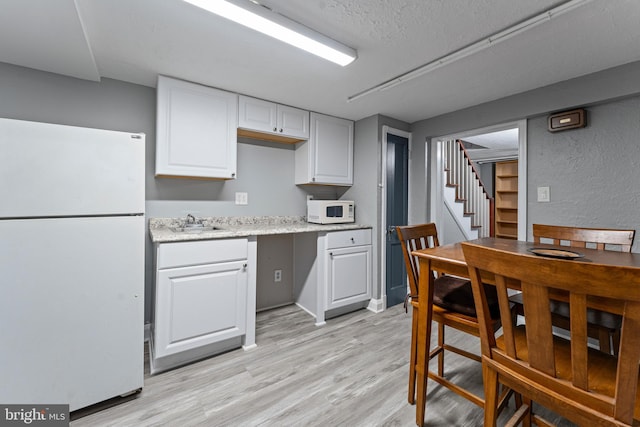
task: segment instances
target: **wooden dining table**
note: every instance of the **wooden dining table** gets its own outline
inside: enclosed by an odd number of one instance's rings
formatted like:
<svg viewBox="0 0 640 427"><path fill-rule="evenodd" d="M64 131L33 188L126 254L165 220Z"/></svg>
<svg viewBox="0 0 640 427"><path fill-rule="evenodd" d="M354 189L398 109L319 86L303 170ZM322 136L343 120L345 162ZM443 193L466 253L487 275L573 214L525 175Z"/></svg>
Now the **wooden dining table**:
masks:
<svg viewBox="0 0 640 427"><path fill-rule="evenodd" d="M423 368L428 362L432 322L433 286L434 272L444 273L461 277L469 277L468 269L460 242L411 252L419 260L419 304L416 371L417 394L416 401L416 424L421 427L424 425L427 387L427 370ZM470 241L475 244L496 249L533 256L537 256L530 251L535 248L560 249L576 252L583 256L566 262L587 262L607 265L632 267L637 268L640 275L640 253L622 252L611 250L606 251L586 248L575 248L489 237Z"/></svg>

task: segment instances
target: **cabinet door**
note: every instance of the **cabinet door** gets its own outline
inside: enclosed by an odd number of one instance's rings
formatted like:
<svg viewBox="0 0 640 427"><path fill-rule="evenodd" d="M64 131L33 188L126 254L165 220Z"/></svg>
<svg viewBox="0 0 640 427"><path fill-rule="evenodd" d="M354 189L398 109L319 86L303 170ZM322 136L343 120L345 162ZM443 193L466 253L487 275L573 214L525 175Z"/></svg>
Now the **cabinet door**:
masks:
<svg viewBox="0 0 640 427"><path fill-rule="evenodd" d="M221 179L235 179L236 171L237 143L237 94L227 92L204 86L165 77L159 75L157 93L157 119L156 176L176 176Z"/></svg>
<svg viewBox="0 0 640 427"><path fill-rule="evenodd" d="M238 127L246 129L269 133L273 133L277 132L277 107L275 103L244 96L239 96L239 118Z"/></svg>
<svg viewBox="0 0 640 427"><path fill-rule="evenodd" d="M277 105L277 132L283 135L303 139L309 139L309 112L307 111L292 107L281 105Z"/></svg>
<svg viewBox="0 0 640 427"><path fill-rule="evenodd" d="M247 260L232 262L159 270L156 285L156 309L154 331L156 356L160 357L181 352L245 334L246 327L247 288L248 284Z"/></svg>
<svg viewBox="0 0 640 427"><path fill-rule="evenodd" d="M311 112L311 130L309 142L309 160L310 183L336 185L353 185L353 121L323 115Z"/></svg>
<svg viewBox="0 0 640 427"><path fill-rule="evenodd" d="M364 301L371 298L371 245L327 250L327 310L340 307L354 303Z"/></svg>
<svg viewBox="0 0 640 427"><path fill-rule="evenodd" d="M294 138L298 140L305 140L309 138L309 112L304 110L244 96L239 96L239 118L238 127L246 130Z"/></svg>

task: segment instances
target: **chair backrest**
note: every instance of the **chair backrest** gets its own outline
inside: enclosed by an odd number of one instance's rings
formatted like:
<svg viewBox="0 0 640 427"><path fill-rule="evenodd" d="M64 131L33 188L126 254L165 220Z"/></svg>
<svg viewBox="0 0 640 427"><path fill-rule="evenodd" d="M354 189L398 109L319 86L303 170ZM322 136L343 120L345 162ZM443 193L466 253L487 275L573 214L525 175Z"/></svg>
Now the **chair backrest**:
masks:
<svg viewBox="0 0 640 427"><path fill-rule="evenodd" d="M479 321L483 362L502 373L501 382L581 425L594 425L593 417L614 418L628 424L632 422L637 390L640 358L640 272L634 268L537 257L533 255L512 253L463 241L462 247L471 278ZM591 304L596 301L599 310L615 313L623 317L619 358L587 349L587 301ZM563 298L569 302L570 318L572 329L570 345L566 341L553 336L549 307L550 297ZM503 339L496 340L482 282L496 284L503 329ZM526 327L513 326L507 292L509 288L521 288L526 318ZM588 415L584 413L583 408L593 408ZM606 364L612 365L610 370L602 369ZM610 373L609 378L602 378L605 371ZM558 357L563 351L566 357Z"/></svg>
<svg viewBox="0 0 640 427"><path fill-rule="evenodd" d="M569 242L569 246L582 248L589 247L600 250L617 250L623 252L630 252L636 230L583 228L540 224L533 224L533 235L535 243L545 243L544 239L552 240L552 244L556 245L560 245L564 242Z"/></svg>
<svg viewBox="0 0 640 427"><path fill-rule="evenodd" d="M411 296L418 296L419 264L417 257L411 255L412 251L439 246L436 225L432 223L403 226L397 226L396 230L399 241L400 240L408 276Z"/></svg>

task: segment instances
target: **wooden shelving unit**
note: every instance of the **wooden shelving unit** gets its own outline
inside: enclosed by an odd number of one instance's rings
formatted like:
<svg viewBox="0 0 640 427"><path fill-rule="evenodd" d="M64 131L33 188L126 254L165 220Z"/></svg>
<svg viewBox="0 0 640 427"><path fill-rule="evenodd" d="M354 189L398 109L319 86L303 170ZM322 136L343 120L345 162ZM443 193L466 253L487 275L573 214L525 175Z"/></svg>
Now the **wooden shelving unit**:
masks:
<svg viewBox="0 0 640 427"><path fill-rule="evenodd" d="M518 160L495 163L495 237L517 239L518 231Z"/></svg>

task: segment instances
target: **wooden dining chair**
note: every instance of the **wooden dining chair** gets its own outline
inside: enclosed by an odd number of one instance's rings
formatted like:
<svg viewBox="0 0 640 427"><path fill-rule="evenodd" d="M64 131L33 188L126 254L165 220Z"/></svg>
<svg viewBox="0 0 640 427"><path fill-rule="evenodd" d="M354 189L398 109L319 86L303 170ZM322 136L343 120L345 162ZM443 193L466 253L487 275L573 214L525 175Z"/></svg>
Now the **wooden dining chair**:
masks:
<svg viewBox="0 0 640 427"><path fill-rule="evenodd" d="M434 280L433 285L434 293L433 320L438 323L438 340L437 345L429 354L428 361L437 356L437 372L428 371L428 366L424 368L424 372L428 372L428 377L481 407L484 405L484 399L445 378L444 369L444 351L450 351L471 359L480 362L480 356L445 343L445 325L478 337L479 332L470 280L446 275L438 275ZM418 314L419 310L418 298L419 264L417 258L411 254L412 251L439 246L436 224L432 223L396 227L397 236L401 243L408 276L410 292L407 297L412 307L412 325L408 400L410 404L415 404L416 380L417 340ZM497 301L494 299L492 305L495 309L494 314L498 318Z"/></svg>
<svg viewBox="0 0 640 427"><path fill-rule="evenodd" d="M583 248L588 247L599 250L612 250L630 253L636 230L583 228L551 225L533 224L533 233L534 243L547 243L559 246L567 246L573 248ZM619 333L621 325L621 320L620 316L604 313L597 310L588 309L587 315L589 320L588 327L589 336L598 340L601 351L616 354L619 343ZM567 303L559 302L552 302L550 307L553 325L566 330L570 329ZM518 314L523 314L522 295L516 294L510 298Z"/></svg>
<svg viewBox="0 0 640 427"><path fill-rule="evenodd" d="M587 262L537 257L531 254L514 253L463 241L461 245L469 270L479 319L485 396L485 411L484 426L496 426L498 384L505 385L521 395L524 403L514 413L508 425L525 424L552 425L532 411L532 401L581 426L607 425L614 426L629 426L640 417L640 400L637 395L640 365L640 272L637 268L605 265ZM587 346L587 304L595 304L603 311L622 316L622 328L618 358ZM552 298L562 298L568 302L572 327L570 341L553 334L549 303ZM495 282L503 325L501 336L497 337L489 311L484 282ZM516 326L508 321L511 315L507 289L521 288L527 324Z"/></svg>

